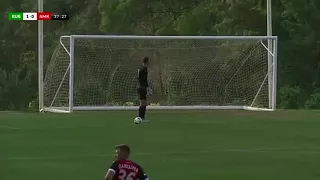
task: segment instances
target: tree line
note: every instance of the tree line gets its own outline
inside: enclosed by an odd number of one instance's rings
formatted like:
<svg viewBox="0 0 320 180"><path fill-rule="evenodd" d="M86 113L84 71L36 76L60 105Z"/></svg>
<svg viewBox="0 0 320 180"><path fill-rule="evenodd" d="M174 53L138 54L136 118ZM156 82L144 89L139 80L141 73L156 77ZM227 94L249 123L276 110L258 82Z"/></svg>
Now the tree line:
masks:
<svg viewBox="0 0 320 180"><path fill-rule="evenodd" d="M266 35L266 0L194 0L190 1L180 0L165 0L161 1L151 0L147 2L140 0L125 1L113 0L87 0L83 1L69 0L44 1L44 10L56 13L67 13L71 16L69 21L44 21L44 58L46 70L59 43L59 37L63 35L80 34L123 34L146 35ZM320 108L320 39L318 22L320 22L320 1L316 0L281 0L273 2L273 25L274 35L279 36L278 79L278 108L306 108L311 109ZM0 17L2 28L0 50L1 55L0 66L0 110L19 110L37 108L38 90L37 79L38 75L37 58L37 21L8 21L8 12L37 12L35 1L26 0L8 1L0 1L0 8L4 14ZM183 91L193 97L185 86ZM176 84L172 87L182 87L186 84ZM186 76L181 71L177 77ZM183 103L188 100L174 99ZM103 90L99 90L101 94L107 94ZM109 82L109 79L102 82Z"/></svg>

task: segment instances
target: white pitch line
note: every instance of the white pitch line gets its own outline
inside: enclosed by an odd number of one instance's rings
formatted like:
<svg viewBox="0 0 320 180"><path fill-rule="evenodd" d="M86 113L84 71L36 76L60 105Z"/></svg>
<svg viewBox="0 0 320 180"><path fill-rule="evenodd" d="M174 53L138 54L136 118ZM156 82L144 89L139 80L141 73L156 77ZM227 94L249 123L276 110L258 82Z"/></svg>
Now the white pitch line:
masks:
<svg viewBox="0 0 320 180"><path fill-rule="evenodd" d="M267 148L265 149L236 149L224 150L227 152L286 152L290 151L303 152L320 152L320 148Z"/></svg>
<svg viewBox="0 0 320 180"><path fill-rule="evenodd" d="M19 128L12 127L8 126L0 126L0 129L5 129L14 130L18 130Z"/></svg>
<svg viewBox="0 0 320 180"><path fill-rule="evenodd" d="M39 130L54 129L58 129L67 130L72 129L87 128L106 128L103 126L88 126L72 127L59 126L53 127L49 127L37 128L33 127L27 128L19 128L7 126L0 126L0 129L15 130Z"/></svg>
<svg viewBox="0 0 320 180"><path fill-rule="evenodd" d="M211 122L207 121L196 121L192 122L188 121L190 122L182 121L178 123L187 124L224 124L229 122L225 121L209 121Z"/></svg>
<svg viewBox="0 0 320 180"><path fill-rule="evenodd" d="M315 149L309 148L310 149L306 148L305 149L301 148L267 148L265 149L238 149L212 150L208 150L190 151L170 152L161 152L157 153L145 152L139 152L133 154L135 155L140 156L144 156L165 155L182 155L203 154L209 154L217 152L237 152L242 153L240 152L247 153L262 153L283 152L287 152L291 151L296 152L313 152L320 153L320 148L313 148ZM64 159L81 158L85 157L89 158L104 157L110 157L114 155L112 154L100 154L102 155L98 155L78 156L62 156L42 157L20 157L4 158L0 158L0 159L5 160L53 160Z"/></svg>
<svg viewBox="0 0 320 180"><path fill-rule="evenodd" d="M5 160L48 160L53 159L51 160L60 159L68 159L73 157L71 156L64 156L66 157L60 156L62 157L56 156L58 157L25 157L9 158L5 158Z"/></svg>

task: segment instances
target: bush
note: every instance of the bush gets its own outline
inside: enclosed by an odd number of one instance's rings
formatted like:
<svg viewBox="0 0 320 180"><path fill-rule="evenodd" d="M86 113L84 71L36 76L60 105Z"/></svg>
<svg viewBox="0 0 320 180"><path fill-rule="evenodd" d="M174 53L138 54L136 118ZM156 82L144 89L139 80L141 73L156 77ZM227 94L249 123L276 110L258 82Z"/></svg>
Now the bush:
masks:
<svg viewBox="0 0 320 180"><path fill-rule="evenodd" d="M305 103L305 108L310 109L320 109L320 94L319 89L317 89L312 93L314 94L311 94L309 98Z"/></svg>
<svg viewBox="0 0 320 180"><path fill-rule="evenodd" d="M298 109L301 105L300 106L301 96L301 89L297 86L292 87L288 85L284 85L286 86L280 88L279 92L280 98L280 108L287 109Z"/></svg>
<svg viewBox="0 0 320 180"><path fill-rule="evenodd" d="M28 111L38 111L39 105L39 98L37 95L37 97L33 99L33 100L29 102L28 109Z"/></svg>
<svg viewBox="0 0 320 180"><path fill-rule="evenodd" d="M30 87L31 80L30 77L30 73L23 73L23 71L19 69L14 69L13 71L9 72L3 71L5 70L0 69L0 110L24 110L28 108L29 103L32 99L32 91Z"/></svg>

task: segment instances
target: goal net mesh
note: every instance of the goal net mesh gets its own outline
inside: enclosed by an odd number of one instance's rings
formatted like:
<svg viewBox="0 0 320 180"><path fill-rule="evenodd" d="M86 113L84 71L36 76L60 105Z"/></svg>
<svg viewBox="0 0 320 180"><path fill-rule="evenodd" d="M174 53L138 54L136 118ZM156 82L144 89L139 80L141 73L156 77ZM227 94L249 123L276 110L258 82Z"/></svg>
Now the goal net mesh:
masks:
<svg viewBox="0 0 320 180"><path fill-rule="evenodd" d="M267 77L268 71L268 51L265 46L267 40L248 39L234 40L208 39L124 39L88 38L75 38L74 47L74 79L73 90L74 96L73 107L100 106L131 106L138 105L137 86L137 69L141 66L142 58L146 56L150 57L149 78L150 85L153 90L153 95L148 98L149 104L157 106L250 106L262 108L269 108L268 81ZM69 98L70 44L69 37L63 37L60 44L56 49L46 69L44 84L44 107L69 107Z"/></svg>

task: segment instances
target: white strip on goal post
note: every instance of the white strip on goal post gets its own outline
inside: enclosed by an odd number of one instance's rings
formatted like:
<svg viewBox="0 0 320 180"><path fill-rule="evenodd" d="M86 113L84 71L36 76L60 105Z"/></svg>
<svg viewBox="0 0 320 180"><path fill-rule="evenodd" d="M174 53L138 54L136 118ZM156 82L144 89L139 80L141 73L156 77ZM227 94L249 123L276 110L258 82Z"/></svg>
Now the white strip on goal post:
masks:
<svg viewBox="0 0 320 180"><path fill-rule="evenodd" d="M73 35L60 37L60 44L55 50L45 72L43 98L44 111L67 113L78 110L85 111L108 110L136 110L138 105L137 84L137 69L141 66L142 58L146 56L150 57L149 78L150 85L153 90L153 95L147 98L150 104L148 109L169 109L186 110L197 109L201 110L218 109L238 109L268 111L276 110L277 68L277 36L134 36L112 35ZM273 45L269 49L268 41Z"/></svg>

